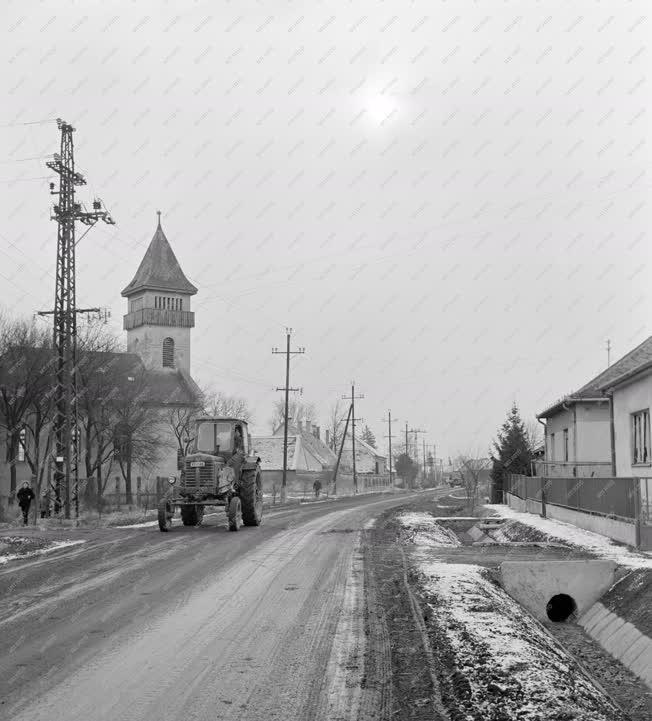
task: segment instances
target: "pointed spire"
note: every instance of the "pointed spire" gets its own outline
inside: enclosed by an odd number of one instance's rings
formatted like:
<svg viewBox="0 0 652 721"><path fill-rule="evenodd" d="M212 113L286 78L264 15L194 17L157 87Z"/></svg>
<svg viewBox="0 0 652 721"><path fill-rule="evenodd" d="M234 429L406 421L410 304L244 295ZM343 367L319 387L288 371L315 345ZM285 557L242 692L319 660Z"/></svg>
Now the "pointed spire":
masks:
<svg viewBox="0 0 652 721"><path fill-rule="evenodd" d="M152 290L164 292L174 292L192 295L197 294L197 288L186 278L170 245L161 226L161 212L157 210L158 222L155 233L134 277L127 287L122 292L122 296L127 297L143 290Z"/></svg>

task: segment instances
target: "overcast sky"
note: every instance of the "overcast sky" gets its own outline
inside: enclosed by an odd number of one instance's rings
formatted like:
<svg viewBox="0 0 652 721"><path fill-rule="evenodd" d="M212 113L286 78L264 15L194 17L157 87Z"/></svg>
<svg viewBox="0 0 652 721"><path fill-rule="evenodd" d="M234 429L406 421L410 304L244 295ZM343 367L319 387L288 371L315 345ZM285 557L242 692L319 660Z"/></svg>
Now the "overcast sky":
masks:
<svg viewBox="0 0 652 721"><path fill-rule="evenodd" d="M285 326L294 328L293 345L307 348L293 363L292 385L303 386L305 400L316 402L323 415L354 379L364 397L356 410L381 437L387 408L403 423L428 430L427 442L438 444L438 455L486 449L514 399L527 418L605 368L607 337L619 357L650 334L649 237L649 6L644 2L336 2L29 2L11 2L0 51L3 56L0 150L3 222L0 231L2 305L24 313L53 306L56 226L50 219L45 156L59 149L56 123L22 124L59 117L75 125L76 162L89 181L78 198L102 197L118 225L93 228L78 246L78 305L107 305L118 332L126 305L119 292L130 281L156 228L156 209L185 273L200 290L194 299L193 374L198 381L248 398L255 412L255 431L268 432L272 405L284 380L284 361L270 350L284 343Z"/></svg>

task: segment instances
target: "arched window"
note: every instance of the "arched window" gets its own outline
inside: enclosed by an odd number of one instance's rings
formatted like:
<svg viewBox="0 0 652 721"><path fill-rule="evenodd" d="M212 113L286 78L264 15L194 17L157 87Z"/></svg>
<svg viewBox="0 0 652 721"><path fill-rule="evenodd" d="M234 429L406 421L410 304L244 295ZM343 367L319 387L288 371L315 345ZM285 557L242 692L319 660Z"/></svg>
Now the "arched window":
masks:
<svg viewBox="0 0 652 721"><path fill-rule="evenodd" d="M169 367L173 368L175 364L174 351L174 340L170 337L168 337L163 340L162 351L162 363L163 367Z"/></svg>

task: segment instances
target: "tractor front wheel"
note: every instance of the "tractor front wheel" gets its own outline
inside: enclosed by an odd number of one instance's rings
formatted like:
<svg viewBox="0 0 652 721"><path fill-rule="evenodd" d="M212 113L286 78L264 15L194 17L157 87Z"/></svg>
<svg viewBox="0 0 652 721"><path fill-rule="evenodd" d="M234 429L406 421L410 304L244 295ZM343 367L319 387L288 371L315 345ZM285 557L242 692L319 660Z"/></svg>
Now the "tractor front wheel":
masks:
<svg viewBox="0 0 652 721"><path fill-rule="evenodd" d="M172 519L174 512L172 505L169 501L163 500L159 503L158 510L158 524L161 532L168 532L172 527Z"/></svg>
<svg viewBox="0 0 652 721"><path fill-rule="evenodd" d="M239 494L242 501L242 512L243 522L245 526L260 526L263 514L263 500L262 479L259 471L253 470L243 472L240 484Z"/></svg>

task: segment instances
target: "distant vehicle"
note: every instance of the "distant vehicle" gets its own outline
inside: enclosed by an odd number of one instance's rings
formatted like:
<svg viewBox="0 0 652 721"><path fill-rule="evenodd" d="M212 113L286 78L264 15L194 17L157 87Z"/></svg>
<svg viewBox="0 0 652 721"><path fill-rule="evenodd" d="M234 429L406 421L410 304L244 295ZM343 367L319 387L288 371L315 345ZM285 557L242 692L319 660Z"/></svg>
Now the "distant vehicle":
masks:
<svg viewBox="0 0 652 721"><path fill-rule="evenodd" d="M227 514L229 530L236 531L240 528L240 517L245 526L260 526L263 513L263 491L260 459L252 453L250 438L245 420L230 418L203 418L196 421L194 438L189 454L179 459L180 479L170 478L170 491L158 506L158 523L161 532L168 532L172 527L172 520L176 507L180 508L182 523L187 526L200 525L206 506L224 506Z"/></svg>

